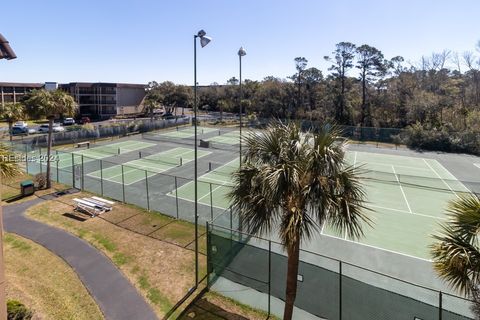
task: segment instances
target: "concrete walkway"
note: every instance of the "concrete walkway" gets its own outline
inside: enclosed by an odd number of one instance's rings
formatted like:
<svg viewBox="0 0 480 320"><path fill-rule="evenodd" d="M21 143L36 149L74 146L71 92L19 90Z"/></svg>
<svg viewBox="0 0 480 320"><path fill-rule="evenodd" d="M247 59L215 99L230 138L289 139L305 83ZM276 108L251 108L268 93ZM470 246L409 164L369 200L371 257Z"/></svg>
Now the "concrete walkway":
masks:
<svg viewBox="0 0 480 320"><path fill-rule="evenodd" d="M4 214L3 219L5 231L17 234L34 241L48 249L66 261L75 271L102 311L106 319L117 320L149 320L158 319L152 309L134 287L114 265L107 257L85 241L80 239L65 231L27 218L24 213L27 208L43 201L42 199L35 199L30 201L4 207Z"/></svg>

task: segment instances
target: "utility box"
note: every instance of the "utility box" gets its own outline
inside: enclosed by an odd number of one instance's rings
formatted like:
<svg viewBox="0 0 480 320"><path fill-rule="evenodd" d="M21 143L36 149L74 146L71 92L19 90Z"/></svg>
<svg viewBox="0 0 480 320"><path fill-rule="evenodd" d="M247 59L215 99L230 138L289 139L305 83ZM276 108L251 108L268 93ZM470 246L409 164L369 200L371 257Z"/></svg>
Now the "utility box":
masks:
<svg viewBox="0 0 480 320"><path fill-rule="evenodd" d="M34 188L34 184L32 180L25 180L20 183L21 190L21 194L22 196L26 196L33 195L35 190Z"/></svg>

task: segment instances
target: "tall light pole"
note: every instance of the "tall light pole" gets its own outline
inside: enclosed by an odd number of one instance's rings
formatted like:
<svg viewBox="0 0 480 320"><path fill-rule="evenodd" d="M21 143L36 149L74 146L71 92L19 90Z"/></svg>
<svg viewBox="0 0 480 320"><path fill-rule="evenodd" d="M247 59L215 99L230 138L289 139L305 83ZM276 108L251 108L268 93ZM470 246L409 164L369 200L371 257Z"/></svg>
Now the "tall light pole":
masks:
<svg viewBox="0 0 480 320"><path fill-rule="evenodd" d="M240 117L239 115L240 125L240 129L239 140L240 144L239 148L239 152L240 166L242 162L242 115L243 111L242 104L243 95L242 88L242 57L246 55L246 50L242 47L241 46L238 52L239 60L239 87L240 91L239 98L239 107L240 113L239 111Z"/></svg>
<svg viewBox="0 0 480 320"><path fill-rule="evenodd" d="M198 147L197 134L197 84L196 61L196 48L197 38L200 38L200 43L202 48L206 46L212 39L206 36L206 32L202 29L194 36L194 193L195 193L194 197L195 201L194 207L195 235L195 286L198 286L199 281L198 250L198 194L197 190L198 184L198 164L197 151Z"/></svg>
<svg viewBox="0 0 480 320"><path fill-rule="evenodd" d="M3 209L0 204L0 319L3 320L7 319L6 299L5 284L6 286L4 267L3 242ZM0 59L6 59L8 60L15 59L16 55L10 46L8 41L6 39L1 33L0 35Z"/></svg>

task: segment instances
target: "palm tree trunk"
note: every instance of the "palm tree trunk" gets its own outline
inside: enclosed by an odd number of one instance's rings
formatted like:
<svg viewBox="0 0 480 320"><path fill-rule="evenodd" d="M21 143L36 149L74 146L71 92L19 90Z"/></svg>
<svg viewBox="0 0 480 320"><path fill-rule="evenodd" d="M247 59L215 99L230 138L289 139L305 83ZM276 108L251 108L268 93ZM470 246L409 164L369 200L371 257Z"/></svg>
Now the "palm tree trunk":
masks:
<svg viewBox="0 0 480 320"><path fill-rule="evenodd" d="M297 280L299 261L299 241L297 241L287 250L288 256L287 283L286 286L286 298L285 303L283 320L291 320L293 315L293 311L297 290ZM299 237L296 238L299 239Z"/></svg>
<svg viewBox="0 0 480 320"><path fill-rule="evenodd" d="M51 152L52 140L53 122L54 120L53 118L49 118L49 129L48 133L47 150L47 164L46 175L47 183L46 188L49 189L51 188L51 175L50 156Z"/></svg>

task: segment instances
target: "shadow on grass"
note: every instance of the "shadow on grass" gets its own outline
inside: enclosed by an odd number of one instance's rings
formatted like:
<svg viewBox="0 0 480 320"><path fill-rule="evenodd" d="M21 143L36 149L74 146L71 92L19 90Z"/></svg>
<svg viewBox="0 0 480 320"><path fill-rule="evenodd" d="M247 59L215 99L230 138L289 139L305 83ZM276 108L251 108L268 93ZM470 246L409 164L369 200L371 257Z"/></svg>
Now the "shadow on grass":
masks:
<svg viewBox="0 0 480 320"><path fill-rule="evenodd" d="M179 320L188 320L192 319L197 320L214 320L218 319L233 320L249 320L246 317L227 311L216 305L211 303L206 299L201 297L197 299L180 315Z"/></svg>

